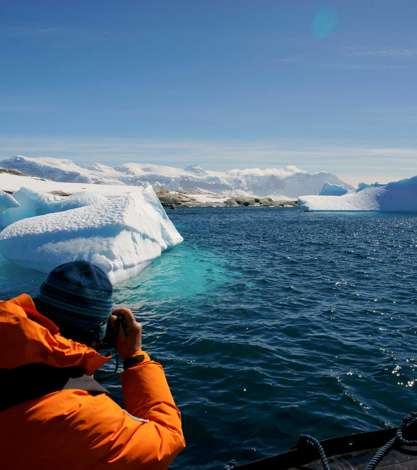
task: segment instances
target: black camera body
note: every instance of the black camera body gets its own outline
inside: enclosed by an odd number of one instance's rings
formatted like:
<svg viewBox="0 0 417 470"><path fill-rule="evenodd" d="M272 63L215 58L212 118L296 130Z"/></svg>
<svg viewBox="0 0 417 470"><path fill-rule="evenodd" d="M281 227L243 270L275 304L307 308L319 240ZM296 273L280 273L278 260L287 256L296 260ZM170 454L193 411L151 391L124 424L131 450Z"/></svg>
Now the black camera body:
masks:
<svg viewBox="0 0 417 470"><path fill-rule="evenodd" d="M107 325L106 334L104 340L105 347L112 348L116 347L117 340L119 333L121 327L127 334L127 327L126 320L123 315L115 313L113 314L117 317L112 326L109 322Z"/></svg>

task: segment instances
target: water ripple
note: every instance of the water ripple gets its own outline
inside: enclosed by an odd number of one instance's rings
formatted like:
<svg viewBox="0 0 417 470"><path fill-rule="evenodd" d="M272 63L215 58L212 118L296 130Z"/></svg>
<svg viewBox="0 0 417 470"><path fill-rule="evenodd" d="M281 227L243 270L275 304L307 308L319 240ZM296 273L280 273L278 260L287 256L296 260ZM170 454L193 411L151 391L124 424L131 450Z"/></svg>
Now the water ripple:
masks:
<svg viewBox="0 0 417 470"><path fill-rule="evenodd" d="M323 437L379 428L386 424L398 424L402 416L417 408L416 388L417 372L417 216L372 214L318 214L272 209L212 209L175 210L169 214L185 238L185 243L167 253L137 277L122 285L116 290L116 301L131 305L144 325L144 345L165 367L175 397L182 411L188 447L175 462L174 468L223 468L232 460L243 462L281 451L295 444L299 433L308 432ZM40 279L3 263L0 273L0 288L4 298L21 290L32 291ZM121 400L117 377L107 377L107 381ZM104 369L108 375L112 369L111 364Z"/></svg>

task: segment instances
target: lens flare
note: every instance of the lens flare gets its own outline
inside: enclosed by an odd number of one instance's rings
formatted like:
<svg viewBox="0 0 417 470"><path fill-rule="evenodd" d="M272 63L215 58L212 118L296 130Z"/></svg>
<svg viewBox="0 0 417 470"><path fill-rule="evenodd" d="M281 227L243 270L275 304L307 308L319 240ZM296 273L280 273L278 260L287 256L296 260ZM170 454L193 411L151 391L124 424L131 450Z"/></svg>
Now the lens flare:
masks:
<svg viewBox="0 0 417 470"><path fill-rule="evenodd" d="M322 7L314 17L311 24L312 32L315 37L319 39L323 39L329 36L336 31L338 22L337 12L335 8L329 7Z"/></svg>

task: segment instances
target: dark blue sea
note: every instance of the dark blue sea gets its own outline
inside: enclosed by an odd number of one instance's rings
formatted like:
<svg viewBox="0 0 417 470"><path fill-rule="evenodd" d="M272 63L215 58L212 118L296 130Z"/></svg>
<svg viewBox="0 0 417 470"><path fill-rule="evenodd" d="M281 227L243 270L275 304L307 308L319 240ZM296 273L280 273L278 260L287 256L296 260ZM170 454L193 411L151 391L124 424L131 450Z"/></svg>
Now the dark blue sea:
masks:
<svg viewBox="0 0 417 470"><path fill-rule="evenodd" d="M252 208L224 209L197 208L169 211L169 215L185 239L183 244L166 253L137 277L117 288L117 301L132 306L144 327L144 346L155 358L163 363L176 400L182 412L188 448L177 458L173 468L224 468L231 462L247 462L282 451L295 444L299 433L310 433L321 438L397 425L406 414L417 409L417 215L362 213L310 213L294 210ZM2 263L0 289L2 296L13 295L23 284L28 291L37 289L40 280ZM114 377L106 379L112 391L120 396L118 381Z"/></svg>

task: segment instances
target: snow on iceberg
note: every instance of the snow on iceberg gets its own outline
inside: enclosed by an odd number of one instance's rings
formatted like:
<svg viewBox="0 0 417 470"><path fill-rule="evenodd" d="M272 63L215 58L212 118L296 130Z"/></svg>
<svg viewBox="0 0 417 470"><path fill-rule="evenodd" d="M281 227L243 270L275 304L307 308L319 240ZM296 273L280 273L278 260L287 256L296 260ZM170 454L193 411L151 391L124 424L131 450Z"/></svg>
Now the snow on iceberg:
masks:
<svg viewBox="0 0 417 470"><path fill-rule="evenodd" d="M44 214L24 218L8 225L0 234L0 253L6 259L24 267L35 269L46 273L58 265L73 260L87 260L101 267L109 276L113 283L120 282L137 273L153 259L161 255L162 251L179 243L183 240L166 214L152 188L148 187L120 195L98 196L93 194L85 193L59 199L50 195L38 194L26 189L21 190L26 198L31 200L32 205L26 213L40 211Z"/></svg>
<svg viewBox="0 0 417 470"><path fill-rule="evenodd" d="M0 213L8 209L19 207L19 204L17 200L11 195L5 192L0 190Z"/></svg>
<svg viewBox="0 0 417 470"><path fill-rule="evenodd" d="M310 211L374 211L397 212L417 212L417 176L411 178L401 180L378 186L373 186L360 190L359 192L351 193L341 196L304 196L299 198L301 206Z"/></svg>
<svg viewBox="0 0 417 470"><path fill-rule="evenodd" d="M340 185L328 183L326 182L320 191L319 195L322 196L341 196L347 193L348 191L349 190L345 187Z"/></svg>
<svg viewBox="0 0 417 470"><path fill-rule="evenodd" d="M61 197L51 194L36 191L23 187L14 193L13 199L17 202L15 206L10 206L9 210L0 213L0 229L1 229L21 219L42 215L54 212L58 212L85 206L104 201L106 199L102 196L91 192L79 192L67 197Z"/></svg>

